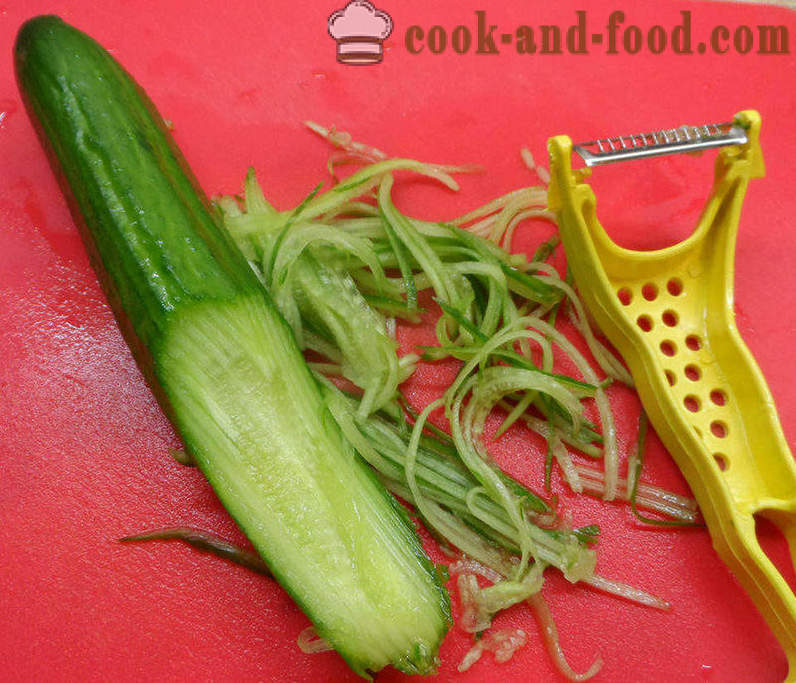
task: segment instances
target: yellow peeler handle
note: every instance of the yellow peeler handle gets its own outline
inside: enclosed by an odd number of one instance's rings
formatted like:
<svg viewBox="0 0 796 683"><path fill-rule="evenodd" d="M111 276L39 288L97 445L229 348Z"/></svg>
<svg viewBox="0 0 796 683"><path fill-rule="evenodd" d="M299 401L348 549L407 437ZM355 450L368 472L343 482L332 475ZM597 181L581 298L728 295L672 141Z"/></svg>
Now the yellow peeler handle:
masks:
<svg viewBox="0 0 796 683"><path fill-rule="evenodd" d="M796 681L796 596L758 544L755 529L755 514L769 518L784 534L796 566L796 465L786 442L769 389L757 365L736 328L733 309L733 290L735 243L742 203L749 180L765 173L759 142L760 118L756 111L744 111L737 115L735 122L747 131L747 143L725 148L717 156L713 187L695 231L687 240L662 250L642 252L621 248L612 241L597 219L595 194L585 181L590 172L571 168L572 144L567 136L552 137L548 144L551 162L550 208L556 212L568 262L587 307L601 329L626 360L649 418L692 488L708 526L715 549L752 598L785 651L789 664L788 681Z"/></svg>

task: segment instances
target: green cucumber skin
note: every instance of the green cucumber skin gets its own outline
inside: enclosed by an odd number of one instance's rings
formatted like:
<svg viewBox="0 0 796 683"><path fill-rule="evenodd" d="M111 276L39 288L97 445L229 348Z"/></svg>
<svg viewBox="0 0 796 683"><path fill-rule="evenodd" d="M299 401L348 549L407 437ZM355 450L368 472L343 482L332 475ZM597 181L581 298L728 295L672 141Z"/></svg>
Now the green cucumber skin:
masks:
<svg viewBox="0 0 796 683"><path fill-rule="evenodd" d="M407 518L361 460L345 447L287 326L228 234L213 220L207 202L151 102L133 80L98 43L54 16L32 18L20 30L15 48L17 79L27 108L55 170L111 307L145 377L222 501L272 569L274 575L357 673L364 675L389 663L409 672L428 673L450 621L449 598ZM388 655L361 650L350 632L338 633L332 625L337 617L323 612L323 570L330 581L340 573L336 566L320 567L318 578L297 582L302 569L283 560L294 548L278 546L287 532L304 533L304 529L291 529L289 516L299 507L273 483L261 483L254 500L235 498L237 470L254 471L257 476L270 467L290 477L290 458L297 459L296 474L317 476L317 497L332 497L336 486L334 454L320 463L300 461L315 443L339 452L341 477L358 487L351 497L376 511L377 521L399 540L385 541L386 553L400 554L401 572L411 562L407 583L416 588L427 633ZM239 347L201 322L204 311L213 311L212 319L250 324L254 339L274 344L257 349L280 355L280 367L257 367L257 378L265 386L296 386L296 394L308 397L307 408L291 398L271 401L296 412L306 448L284 453L263 433L264 446L220 454L205 447L210 437L225 440L222 427L229 414L216 419L216 403L223 400L207 384L212 374L200 368L206 340L221 363ZM247 434L268 425L252 417ZM385 615L364 613L361 621L375 623ZM369 555L362 559L392 569L390 563ZM334 535L319 529L323 542L338 542ZM361 541L346 539L356 552L362 552ZM282 406L266 405L272 420ZM271 523L281 514L285 519L282 529ZM340 529L352 521L341 511ZM257 364L253 353L238 360ZM237 387L233 368L231 386Z"/></svg>
<svg viewBox="0 0 796 683"><path fill-rule="evenodd" d="M15 48L17 78L23 98L39 133L55 160L58 173L84 235L103 266L99 271L111 281L102 283L113 292L143 346L151 350L158 348L170 315L184 302L231 299L240 294L260 291L259 284L226 231L219 227L208 210L208 203L147 95L98 43L53 15L31 19L20 28ZM168 219L168 231L160 222ZM217 267L206 267L215 260Z"/></svg>

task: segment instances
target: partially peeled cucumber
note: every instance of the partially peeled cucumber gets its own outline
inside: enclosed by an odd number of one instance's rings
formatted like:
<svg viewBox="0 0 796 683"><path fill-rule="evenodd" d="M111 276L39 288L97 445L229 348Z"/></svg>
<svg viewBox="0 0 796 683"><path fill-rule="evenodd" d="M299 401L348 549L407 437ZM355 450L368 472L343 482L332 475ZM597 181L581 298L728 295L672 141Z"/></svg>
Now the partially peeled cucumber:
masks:
<svg viewBox="0 0 796 683"><path fill-rule="evenodd" d="M273 574L315 624L316 631L342 655L354 671L364 676L390 665L409 673L429 673L435 668L439 644L450 624L449 598L406 515L340 433L288 327L229 235L217 224L204 197L154 107L138 85L96 41L54 16L41 16L22 25L14 50L18 82L30 115L49 154L108 300L143 372L188 449L226 507L269 566Z"/></svg>

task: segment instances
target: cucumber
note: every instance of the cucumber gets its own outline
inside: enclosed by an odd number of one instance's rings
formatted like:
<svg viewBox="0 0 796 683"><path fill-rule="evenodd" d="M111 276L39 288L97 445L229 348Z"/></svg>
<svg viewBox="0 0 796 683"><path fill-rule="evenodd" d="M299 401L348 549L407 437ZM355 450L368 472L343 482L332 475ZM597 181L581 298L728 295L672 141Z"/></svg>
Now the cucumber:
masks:
<svg viewBox="0 0 796 683"><path fill-rule="evenodd" d="M313 622L318 633L338 651L354 671L363 676L391 665L407 673L428 673L435 668L439 644L450 624L450 601L407 516L340 433L288 327L229 235L217 224L202 193L151 102L135 82L96 41L56 17L42 15L22 26L15 45L16 76L27 108L60 181L94 266L121 328L148 382L219 498L265 560L273 574Z"/></svg>

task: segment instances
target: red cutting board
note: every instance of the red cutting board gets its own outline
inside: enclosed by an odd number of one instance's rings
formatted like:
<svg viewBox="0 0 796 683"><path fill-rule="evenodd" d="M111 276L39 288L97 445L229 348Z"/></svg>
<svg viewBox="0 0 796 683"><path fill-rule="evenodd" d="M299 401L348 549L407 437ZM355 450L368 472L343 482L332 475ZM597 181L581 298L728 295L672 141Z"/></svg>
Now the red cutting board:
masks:
<svg viewBox="0 0 796 683"><path fill-rule="evenodd" d="M0 285L0 678L7 680L353 680L336 654L303 655L294 642L308 621L275 583L178 544L120 545L114 539L139 530L180 523L202 527L242 539L200 474L177 465L166 452L180 443L153 400L123 343L20 101L12 73L11 42L24 18L55 11L105 44L151 94L208 193L237 192L248 165L256 166L267 194L281 208L293 207L323 177L328 147L302 127L303 119L333 124L394 155L456 163L480 162L487 173L463 178L458 196L424 181L409 181L399 190L398 203L425 217L445 219L511 189L538 182L521 164L518 150L525 144L543 161L548 136L567 132L575 140L689 123L723 121L745 107L761 110L768 176L750 185L739 233L736 281L738 325L768 379L789 439L796 437L796 239L792 160L796 146L796 61L792 55L605 54L605 44L586 55L520 55L498 40L499 55L426 50L412 55L404 42L409 26L477 29L477 9L498 36L521 25L573 25L586 3L486 2L382 0L395 25L380 65L352 66L337 63L326 17L344 2L102 2L0 2ZM544 589L558 623L565 651L578 671L602 655L601 681L780 681L786 674L785 657L751 603L715 555L705 530L653 531L637 526L625 508L563 495L578 524L600 523L599 572L660 594L674 606L665 614L569 585L552 573ZM596 176L600 216L614 239L628 246L657 248L689 233L710 184L710 162L682 159L610 168ZM611 10L625 9L624 25L674 27L687 10L699 40L716 25L784 24L796 50L796 12L747 4L647 1L628 3L589 2L588 32L604 31ZM465 675L455 671L470 642L455 625L443 645L439 680L558 681L528 609L520 605L500 617L497 624L525 628L530 642L508 664L497 666L488 654ZM539 486L542 454L536 440L514 428L491 448L501 463L526 482ZM649 445L648 479L682 492L688 489L654 436ZM632 447L639 404L631 392L613 392L623 454ZM406 390L417 407L437 392L453 368L426 366ZM784 543L767 526L760 531L776 561L788 564ZM527 226L516 246L529 249L551 230L542 224ZM401 329L406 350L430 332ZM401 678L389 670L379 680Z"/></svg>

